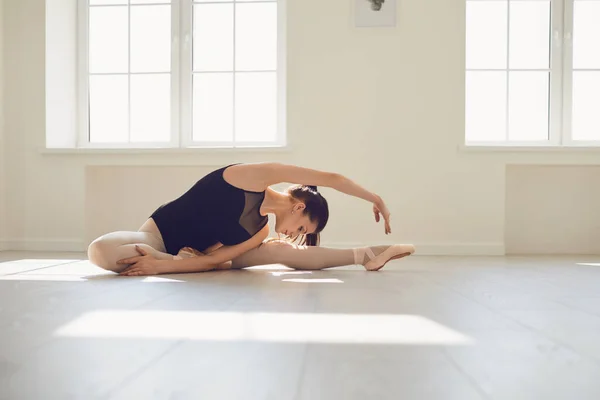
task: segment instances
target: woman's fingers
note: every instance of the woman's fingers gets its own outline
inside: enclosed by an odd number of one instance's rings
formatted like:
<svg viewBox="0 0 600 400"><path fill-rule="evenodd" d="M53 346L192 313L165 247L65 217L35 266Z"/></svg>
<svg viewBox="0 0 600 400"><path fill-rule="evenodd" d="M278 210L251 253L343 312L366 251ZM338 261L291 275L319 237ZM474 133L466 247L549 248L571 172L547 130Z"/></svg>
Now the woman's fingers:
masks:
<svg viewBox="0 0 600 400"><path fill-rule="evenodd" d="M135 247L136 251L142 255L142 256L146 256L148 254L146 250L142 248L138 245L135 245Z"/></svg>
<svg viewBox="0 0 600 400"><path fill-rule="evenodd" d="M390 215L388 215L385 219L385 226L386 234L390 234L391 232Z"/></svg>
<svg viewBox="0 0 600 400"><path fill-rule="evenodd" d="M380 220L380 212L376 205L373 206L373 211L376 222L379 222Z"/></svg>
<svg viewBox="0 0 600 400"><path fill-rule="evenodd" d="M117 264L134 264L140 261L144 256L136 256L134 257L128 258L117 261Z"/></svg>
<svg viewBox="0 0 600 400"><path fill-rule="evenodd" d="M140 268L139 267L135 265L132 265L122 271L119 275L127 276L131 274L140 270Z"/></svg>
<svg viewBox="0 0 600 400"><path fill-rule="evenodd" d="M144 257L148 255L147 251L137 245L134 246L136 250L140 255L128 258L122 259L118 261L117 260L117 264L134 264L138 262Z"/></svg>
<svg viewBox="0 0 600 400"><path fill-rule="evenodd" d="M391 215L387 207L383 201L382 199L381 202L377 204L374 205L374 211L378 214L380 213L384 220L385 224L385 233L386 235L391 233L390 215ZM378 215L375 217L378 223L380 219Z"/></svg>
<svg viewBox="0 0 600 400"><path fill-rule="evenodd" d="M135 267L135 265L131 265L127 267L120 272L119 275L125 275Z"/></svg>

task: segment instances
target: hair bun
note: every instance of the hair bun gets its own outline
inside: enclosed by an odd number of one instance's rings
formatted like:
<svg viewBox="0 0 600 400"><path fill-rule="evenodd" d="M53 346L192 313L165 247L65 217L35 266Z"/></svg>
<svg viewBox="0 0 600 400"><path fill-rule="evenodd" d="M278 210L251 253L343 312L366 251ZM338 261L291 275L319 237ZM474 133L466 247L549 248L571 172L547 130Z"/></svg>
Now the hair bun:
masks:
<svg viewBox="0 0 600 400"><path fill-rule="evenodd" d="M316 186L311 186L307 185L308 188L316 192L318 192L318 187Z"/></svg>

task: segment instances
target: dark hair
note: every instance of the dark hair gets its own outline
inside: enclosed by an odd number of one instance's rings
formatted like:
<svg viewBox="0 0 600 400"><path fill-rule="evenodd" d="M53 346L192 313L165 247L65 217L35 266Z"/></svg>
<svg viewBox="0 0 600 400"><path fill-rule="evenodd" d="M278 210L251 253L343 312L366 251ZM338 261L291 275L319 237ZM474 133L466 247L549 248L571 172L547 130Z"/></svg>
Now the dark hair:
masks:
<svg viewBox="0 0 600 400"><path fill-rule="evenodd" d="M329 215L328 204L326 200L318 191L316 186L294 185L287 190L292 197L304 203L306 207L303 212L304 214L309 216L310 222L317 222L317 227L314 233L303 235L303 239L300 244L308 246L318 246L320 241L320 233L325 227L328 221Z"/></svg>

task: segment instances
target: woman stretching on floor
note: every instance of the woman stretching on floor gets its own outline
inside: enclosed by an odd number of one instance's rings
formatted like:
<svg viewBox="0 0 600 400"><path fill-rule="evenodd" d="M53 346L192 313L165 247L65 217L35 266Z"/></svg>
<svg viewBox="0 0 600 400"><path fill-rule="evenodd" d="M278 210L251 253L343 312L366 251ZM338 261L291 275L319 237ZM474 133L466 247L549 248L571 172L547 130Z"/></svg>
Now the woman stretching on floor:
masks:
<svg viewBox="0 0 600 400"><path fill-rule="evenodd" d="M369 271L380 270L388 261L412 254L415 250L412 245L377 246L342 250L318 247L319 235L327 223L329 215L327 200L316 190L316 186L329 187L372 203L376 221L383 215L386 235L391 233L390 214L383 200L342 175L278 163L259 163L255 164L235 164L214 171L201 179L182 196L159 207L137 232L115 232L104 235L92 242L87 251L91 262L105 269L129 276L195 272L246 267L269 264L280 264L297 269L314 270L356 264L362 265ZM268 214L273 214L276 222L275 232L295 240L301 239L300 246L286 241L269 241ZM296 183L282 194L269 187L282 182Z"/></svg>

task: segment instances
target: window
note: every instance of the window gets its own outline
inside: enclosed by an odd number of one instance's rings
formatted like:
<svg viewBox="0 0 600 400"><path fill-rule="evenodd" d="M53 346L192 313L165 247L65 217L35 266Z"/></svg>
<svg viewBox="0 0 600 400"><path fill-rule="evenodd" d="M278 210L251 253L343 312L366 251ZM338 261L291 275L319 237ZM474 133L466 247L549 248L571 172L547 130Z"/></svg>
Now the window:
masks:
<svg viewBox="0 0 600 400"><path fill-rule="evenodd" d="M80 0L79 58L80 62L79 99L79 147L265 147L285 145L285 102L283 2L274 0Z"/></svg>
<svg viewBox="0 0 600 400"><path fill-rule="evenodd" d="M600 145L600 0L467 0L466 29L466 144L521 145Z"/></svg>

